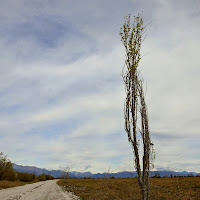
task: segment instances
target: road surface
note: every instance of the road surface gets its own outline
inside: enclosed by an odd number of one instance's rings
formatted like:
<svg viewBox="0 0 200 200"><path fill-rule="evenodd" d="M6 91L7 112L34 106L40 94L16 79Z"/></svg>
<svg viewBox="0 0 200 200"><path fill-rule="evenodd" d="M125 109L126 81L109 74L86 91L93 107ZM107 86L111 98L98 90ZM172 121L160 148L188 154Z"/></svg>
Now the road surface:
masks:
<svg viewBox="0 0 200 200"><path fill-rule="evenodd" d="M0 190L0 200L78 200L79 198L75 196L71 193L66 192L59 186L58 186L56 182L59 180L50 180L46 181L43 181L35 183L17 187L5 189Z"/></svg>

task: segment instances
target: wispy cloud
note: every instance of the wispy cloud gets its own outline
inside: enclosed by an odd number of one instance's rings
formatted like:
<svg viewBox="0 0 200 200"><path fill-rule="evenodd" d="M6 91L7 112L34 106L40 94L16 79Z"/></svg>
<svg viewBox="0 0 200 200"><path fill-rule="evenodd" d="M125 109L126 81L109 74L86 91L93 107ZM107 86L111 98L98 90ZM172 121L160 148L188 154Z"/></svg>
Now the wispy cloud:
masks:
<svg viewBox="0 0 200 200"><path fill-rule="evenodd" d="M56 168L73 163L73 170L99 172L110 171L134 170L133 164L132 151L123 128L123 104L125 96L124 87L120 74L124 64L124 50L119 38L119 30L123 23L124 16L130 13L134 15L143 10L144 19L146 23L150 22L147 28L147 37L142 46L142 55L145 55L141 61L140 69L147 86L146 98L149 112L150 127L156 152L156 167L170 167L175 170L186 170L199 172L198 164L199 132L199 101L200 97L198 93L199 77L199 62L198 57L200 28L199 30L200 15L197 1L177 3L170 1L129 1L125 2L117 1L79 1L75 3L71 1L21 1L16 2L6 0L0 7L0 70L1 74L0 83L0 139L1 151L5 152L13 162L18 164L35 165L39 167Z"/></svg>

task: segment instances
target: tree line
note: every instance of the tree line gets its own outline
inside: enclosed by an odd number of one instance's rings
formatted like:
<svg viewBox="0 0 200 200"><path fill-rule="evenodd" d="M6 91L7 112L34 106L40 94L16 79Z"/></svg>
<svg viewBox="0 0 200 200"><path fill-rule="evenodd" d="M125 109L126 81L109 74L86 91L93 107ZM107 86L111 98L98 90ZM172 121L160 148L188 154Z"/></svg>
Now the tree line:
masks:
<svg viewBox="0 0 200 200"><path fill-rule="evenodd" d="M1 151L0 156L0 181L4 180L13 181L31 182L33 181L37 182L38 181L52 180L55 179L54 177L50 175L42 174L38 176L34 175L36 174L23 172L18 172L13 169L13 165L11 161L8 159L6 155L4 155Z"/></svg>

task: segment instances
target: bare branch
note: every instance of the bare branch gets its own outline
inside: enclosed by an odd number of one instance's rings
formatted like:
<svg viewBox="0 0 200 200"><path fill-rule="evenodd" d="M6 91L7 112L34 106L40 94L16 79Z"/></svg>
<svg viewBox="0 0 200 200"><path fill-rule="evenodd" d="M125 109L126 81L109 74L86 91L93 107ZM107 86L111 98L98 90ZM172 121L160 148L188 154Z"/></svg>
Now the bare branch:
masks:
<svg viewBox="0 0 200 200"><path fill-rule="evenodd" d="M143 41L143 36L145 32L145 27L143 27L143 19L139 13L138 16L134 17L134 22L131 28L130 25L130 15L125 17L125 21L123 26L120 32L121 40L125 48L125 64L122 71L122 77L125 84L126 100L125 98L124 108L125 130L127 134L128 138L133 150L136 170L143 200L149 199L149 177L150 165L152 160L151 153L152 155L151 146L152 148L150 137L148 121L148 117L147 106L145 101L145 97L143 89L143 81L142 77L139 73L137 68L138 68L141 57L140 53L141 45ZM142 139L143 148L142 167L142 173L141 170L139 152L139 148L137 132L137 123L138 113L140 114L141 122L141 127L140 132Z"/></svg>

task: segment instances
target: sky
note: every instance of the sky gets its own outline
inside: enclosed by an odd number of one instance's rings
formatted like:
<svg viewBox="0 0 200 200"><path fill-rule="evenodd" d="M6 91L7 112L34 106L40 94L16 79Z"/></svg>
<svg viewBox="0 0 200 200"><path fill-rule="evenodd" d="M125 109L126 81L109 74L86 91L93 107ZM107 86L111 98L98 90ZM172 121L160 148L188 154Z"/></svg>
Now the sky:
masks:
<svg viewBox="0 0 200 200"><path fill-rule="evenodd" d="M4 152L13 163L49 169L60 169L69 165L71 170L81 172L90 171L94 173L128 171L134 171L133 153L124 128L124 122L123 109L125 97L125 87L121 75L125 59L125 51L120 38L119 32L124 22L124 17L129 14L133 16L142 13L144 23L147 27L147 34L141 49L142 58L139 69L144 79L149 117L150 132L155 151L155 170L193 171L200 172L200 95L199 91L200 79L199 53L200 41L200 0L139 0L127 0L123 1L117 0L58 0L17 0L1 0L0 13L0 151Z"/></svg>

